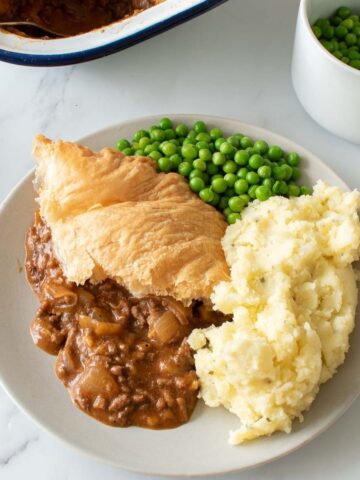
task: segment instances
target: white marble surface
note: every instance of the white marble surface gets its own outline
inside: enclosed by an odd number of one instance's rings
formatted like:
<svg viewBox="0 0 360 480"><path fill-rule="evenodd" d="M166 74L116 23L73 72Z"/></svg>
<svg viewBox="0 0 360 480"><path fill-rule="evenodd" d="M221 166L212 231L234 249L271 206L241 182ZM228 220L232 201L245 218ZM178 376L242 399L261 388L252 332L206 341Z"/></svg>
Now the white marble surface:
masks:
<svg viewBox="0 0 360 480"><path fill-rule="evenodd" d="M33 166L29 150L34 133L43 132L51 136L75 139L90 132L129 118L155 113L173 112L200 113L228 116L271 129L300 143L323 159L353 187L360 187L360 148L333 137L313 122L302 109L295 98L290 81L290 64L292 43L298 0L230 0L227 4L195 20L128 50L101 60L77 66L52 69L25 68L0 63L0 200L4 199L13 186ZM0 387L0 480L21 479L35 476L39 480L144 478L96 462L71 450L40 430L20 412ZM249 480L266 478L270 480L331 479L356 480L360 475L360 399L339 422L308 446L274 463L231 477Z"/></svg>

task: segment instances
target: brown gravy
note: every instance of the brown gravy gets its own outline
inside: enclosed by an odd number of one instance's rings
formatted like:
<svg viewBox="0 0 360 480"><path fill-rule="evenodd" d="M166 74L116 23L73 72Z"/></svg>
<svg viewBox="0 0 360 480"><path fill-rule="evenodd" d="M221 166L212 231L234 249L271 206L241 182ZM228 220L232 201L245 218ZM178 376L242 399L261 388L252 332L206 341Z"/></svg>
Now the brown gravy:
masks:
<svg viewBox="0 0 360 480"><path fill-rule="evenodd" d="M67 388L74 403L86 413L107 424L122 427L133 425L157 429L176 427L186 422L190 417L195 406L199 386L194 367L193 356L185 339L193 328L219 324L229 318L207 308L200 301L187 308L170 297L156 297L134 298L128 291L110 279L94 286L89 282L80 287L66 280L52 250L51 233L38 212L26 238L26 266L27 278L40 301L40 306L31 326L31 334L35 344L50 354L57 355L56 374Z"/></svg>
<svg viewBox="0 0 360 480"><path fill-rule="evenodd" d="M159 3L163 0L0 0L0 20L5 21L13 21L22 20L31 21L47 27L52 30L70 36L90 31L136 14ZM33 36L38 36L36 30L26 27L21 32Z"/></svg>

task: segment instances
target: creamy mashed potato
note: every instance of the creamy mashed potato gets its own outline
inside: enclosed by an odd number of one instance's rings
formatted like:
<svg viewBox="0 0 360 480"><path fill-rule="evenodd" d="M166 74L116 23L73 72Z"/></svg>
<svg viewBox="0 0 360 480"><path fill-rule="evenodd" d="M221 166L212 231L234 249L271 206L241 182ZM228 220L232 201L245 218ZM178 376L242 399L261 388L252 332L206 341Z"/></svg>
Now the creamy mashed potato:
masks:
<svg viewBox="0 0 360 480"><path fill-rule="evenodd" d="M231 272L231 281L219 283L215 288L212 297L216 309L233 316L233 321L203 330L195 330L189 338L190 346L197 351L195 355L196 370L201 382L201 396L207 405L214 407L222 405L240 418L240 427L230 433L230 443L235 444L264 435L269 435L278 430L290 432L293 418L302 419L302 412L309 408L319 389L319 385L331 378L344 359L349 346L349 335L353 329L357 297L356 279L351 263L359 258L360 226L358 214L360 195L357 191L346 193L318 181L313 195L294 198L273 197L265 202L254 202L243 213L242 220L228 227L222 243Z"/></svg>

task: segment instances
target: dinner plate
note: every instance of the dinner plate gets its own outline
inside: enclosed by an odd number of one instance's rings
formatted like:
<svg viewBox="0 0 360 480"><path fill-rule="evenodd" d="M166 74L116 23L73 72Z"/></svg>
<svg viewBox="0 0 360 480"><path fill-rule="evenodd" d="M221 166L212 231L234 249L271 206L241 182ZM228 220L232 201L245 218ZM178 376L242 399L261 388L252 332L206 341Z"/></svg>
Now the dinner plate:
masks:
<svg viewBox="0 0 360 480"><path fill-rule="evenodd" d="M54 358L34 346L29 333L29 326L38 304L37 300L27 284L21 267L24 261L24 235L31 222L36 207L32 183L33 175L31 171L16 187L3 204L0 213L0 249L2 253L0 300L2 313L1 317L0 352L0 379L3 386L16 404L40 426L54 436L81 451L108 463L135 471L158 475L201 475L243 470L278 458L305 444L329 427L350 405L360 392L360 338L358 327L351 336L351 349L344 364L334 378L322 386L318 395L303 423L294 422L293 432L289 434L280 433L235 447L227 444L228 430L238 428L238 419L222 408L207 408L200 399L190 422L176 429L156 431L132 427L123 429L106 426L85 415L72 405L68 393L54 375ZM304 183L314 183L320 179L348 191L347 185L327 166L312 154L289 140L266 130L234 120L198 115L167 115L177 122L192 123L197 119L202 119L211 126L219 126L227 134L242 132L251 137L264 139L271 144L277 144L289 151L298 151L303 159ZM114 145L119 137L131 137L136 130L147 127L159 121L160 115L132 120L105 129L78 140L93 149Z"/></svg>

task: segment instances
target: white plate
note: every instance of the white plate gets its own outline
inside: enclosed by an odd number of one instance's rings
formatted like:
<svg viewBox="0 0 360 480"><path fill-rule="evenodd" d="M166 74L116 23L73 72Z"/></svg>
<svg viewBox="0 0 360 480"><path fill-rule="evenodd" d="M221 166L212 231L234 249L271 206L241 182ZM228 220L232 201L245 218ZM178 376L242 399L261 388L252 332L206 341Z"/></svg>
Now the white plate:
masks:
<svg viewBox="0 0 360 480"><path fill-rule="evenodd" d="M68 444L90 455L108 463L136 471L161 475L193 475L210 474L241 470L278 458L305 444L330 426L350 405L360 392L360 342L359 329L355 330L351 338L352 347L345 363L334 378L322 387L316 400L302 424L295 422L293 432L289 435L280 433L268 438L262 438L237 447L227 445L228 430L238 425L237 419L222 408L211 409L205 407L200 400L191 421L177 430L153 431L136 428L120 429L108 427L85 415L74 407L65 388L55 377L53 370L54 359L34 346L29 334L29 325L34 315L38 302L24 279L24 274L18 272L18 261L24 262L24 235L31 222L35 206L31 173L14 190L3 205L0 214L0 249L2 253L0 300L2 313L0 323L0 378L4 387L19 407L43 428ZM316 157L291 141L265 130L235 121L213 117L185 115L170 115L177 122L191 123L200 117L210 125L220 126L227 134L242 132L254 138L261 138L273 144L278 144L288 151L298 151L304 160L305 182L313 183L320 178L345 190L349 190L341 179ZM118 137L130 137L138 128L145 128L159 121L159 115L130 121L98 132L79 140L93 149L114 145Z"/></svg>

